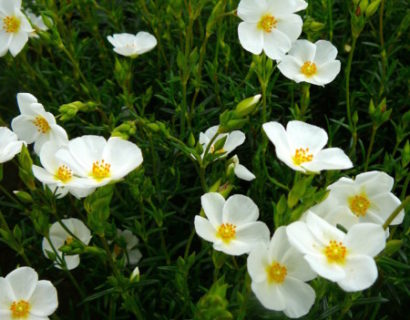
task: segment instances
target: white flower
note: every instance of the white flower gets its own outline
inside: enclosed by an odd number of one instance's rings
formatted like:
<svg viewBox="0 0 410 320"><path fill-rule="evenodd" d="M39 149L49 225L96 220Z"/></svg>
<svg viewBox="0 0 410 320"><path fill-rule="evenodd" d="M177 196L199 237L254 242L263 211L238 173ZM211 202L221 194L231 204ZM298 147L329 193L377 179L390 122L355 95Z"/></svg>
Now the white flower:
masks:
<svg viewBox="0 0 410 320"><path fill-rule="evenodd" d="M195 225L196 233L203 239L213 243L214 249L230 255L240 255L250 252L253 247L261 243L268 243L270 236L269 230L265 223L257 221L259 214L258 208L254 202L250 198L243 195L233 195L226 200L218 193L207 193L201 197L201 203L207 219L200 216L195 216Z"/></svg>
<svg viewBox="0 0 410 320"><path fill-rule="evenodd" d="M23 140L29 144L34 143L34 151L38 154L40 154L40 150L44 143L51 140L60 145L66 144L68 140L67 134L61 126L57 125L54 116L50 112L46 112L42 104L38 103L37 99L32 95L28 93L18 93L17 99L21 115L18 116L13 119L11 125L14 132L18 135L19 139Z"/></svg>
<svg viewBox="0 0 410 320"><path fill-rule="evenodd" d="M25 10L25 12L26 15L34 26L41 31L47 31L48 29L48 28L45 24L43 19L41 15L37 16L29 9ZM39 38L35 30L28 36L35 38Z"/></svg>
<svg viewBox="0 0 410 320"><path fill-rule="evenodd" d="M308 313L315 300L315 291L305 282L313 279L317 276L311 269L304 259L302 254L292 247L291 247L287 237L285 227L279 227L275 232L269 244L255 247L250 253L248 257L247 264L248 272L252 280L251 287L256 296L265 308L278 311L283 311L289 318L298 318Z"/></svg>
<svg viewBox="0 0 410 320"><path fill-rule="evenodd" d="M346 234L311 212L308 212L306 222L297 221L287 227L287 232L290 243L303 254L312 269L319 275L333 282L336 282L343 290L351 292L363 290L368 288L376 281L378 274L377 267L373 257L377 255L385 246L385 234L383 228L379 225L369 223L355 224Z"/></svg>
<svg viewBox="0 0 410 320"><path fill-rule="evenodd" d="M275 146L277 157L287 165L294 170L304 172L319 172L322 170L330 170L347 169L353 167L352 163L345 153L340 148L333 148L323 149L328 140L327 133L319 127L295 120L288 122L285 132L284 127L277 122L270 122L263 124L263 128L268 137Z"/></svg>
<svg viewBox="0 0 410 320"><path fill-rule="evenodd" d="M61 222L71 233L67 232L59 222L55 222L50 228L49 233L51 244L49 242L46 238L43 238L42 245L43 253L48 258L47 251L54 253L53 247L57 251L58 257L55 262L55 266L60 269L62 268L61 260L65 260L64 261L68 270L74 269L79 265L80 261L80 255L64 255L59 249L64 245L68 245L72 243L76 239L80 241L85 245L88 245L91 239L91 235L90 231L81 220L74 218L70 218L68 219L62 219Z"/></svg>
<svg viewBox="0 0 410 320"><path fill-rule="evenodd" d="M4 56L7 52L9 50L14 57L21 51L28 40L29 35L33 30L27 18L21 11L21 0L2 0L0 3L0 57Z"/></svg>
<svg viewBox="0 0 410 320"><path fill-rule="evenodd" d="M316 85L323 86L333 81L340 71L341 65L340 61L335 59L337 55L337 49L328 41L320 40L315 43L312 43L307 40L297 40L293 45L291 50L289 52L281 61L278 65L279 69L284 76L298 83L304 81Z"/></svg>
<svg viewBox="0 0 410 320"><path fill-rule="evenodd" d="M108 41L114 46L114 52L124 56L128 56L134 58L153 49L157 45L157 41L155 37L149 33L141 31L135 35L127 33L116 34L107 37Z"/></svg>
<svg viewBox="0 0 410 320"><path fill-rule="evenodd" d="M139 147L133 143L117 137L112 137L107 140L101 136L88 135L69 140L67 148L62 148L57 152L56 157L70 168L76 176L87 178L82 180L85 186L94 187L103 186L111 182L119 180L135 169L142 163L143 159L141 151Z"/></svg>
<svg viewBox="0 0 410 320"><path fill-rule="evenodd" d="M239 163L239 159L237 155L235 155L230 159L233 161L234 171L235 175L239 178L243 180L250 181L256 178L254 174L251 172L244 166Z"/></svg>
<svg viewBox="0 0 410 320"><path fill-rule="evenodd" d="M245 139L245 134L239 130L235 130L229 133L218 134L216 138L210 147L208 153L216 155L220 155L221 158L227 155L235 149L240 145L244 143ZM218 131L219 125L208 128L204 133L200 132L199 141L203 148L202 158L204 157L205 151L212 139ZM215 150L215 147L214 147L218 140L225 138L226 136L226 140L222 148L223 149Z"/></svg>
<svg viewBox="0 0 410 320"><path fill-rule="evenodd" d="M54 141L48 141L42 146L40 153L40 159L41 163L44 168L34 165L32 166L32 170L35 177L50 188L53 192L56 191L57 198L62 198L69 192L77 198L83 198L94 192L95 188L85 185L84 180L85 179L74 176L73 170L60 160L56 158L56 153L61 147L57 145Z"/></svg>
<svg viewBox="0 0 410 320"><path fill-rule="evenodd" d="M0 277L0 315L2 320L15 320L19 319L30 320L48 320L50 315L54 313L58 306L58 302L57 291L51 282L46 280L38 280L38 275L35 270L29 267L20 267L9 273L5 278Z"/></svg>
<svg viewBox="0 0 410 320"><path fill-rule="evenodd" d="M301 35L303 22L302 18L294 13L307 8L307 2L300 0L292 0L288 1L280 0L241 0L238 6L238 16L243 20L238 27L238 32L240 43L244 49L254 54L259 55L264 51L267 56L274 60L280 60L291 48L292 43Z"/></svg>
<svg viewBox="0 0 410 320"><path fill-rule="evenodd" d="M119 256L123 251L125 251L126 257L128 264L132 265L136 265L142 257L141 253L137 248L138 243L139 245L139 241L137 237L129 230L125 230L121 231L120 229L117 229L117 237L125 242L125 248L121 248L123 247L116 244L114 246L114 252L115 256Z"/></svg>
<svg viewBox="0 0 410 320"><path fill-rule="evenodd" d="M18 138L16 134L6 127L0 127L0 163L2 163L6 162L10 160L17 154L21 151L22 145L25 143L22 141L18 141Z"/></svg>

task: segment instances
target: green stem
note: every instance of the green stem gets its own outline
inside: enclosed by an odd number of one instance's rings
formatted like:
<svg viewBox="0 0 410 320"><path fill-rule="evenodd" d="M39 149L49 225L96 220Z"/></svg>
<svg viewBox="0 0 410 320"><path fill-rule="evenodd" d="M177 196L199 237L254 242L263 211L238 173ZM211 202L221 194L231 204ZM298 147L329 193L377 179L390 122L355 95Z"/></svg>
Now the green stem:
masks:
<svg viewBox="0 0 410 320"><path fill-rule="evenodd" d="M300 114L299 116L300 120L303 120L307 112L309 106L310 100L310 84L306 83L302 83L301 88L301 103Z"/></svg>
<svg viewBox="0 0 410 320"><path fill-rule="evenodd" d="M350 90L350 78L352 62L356 45L357 40L358 38L357 36L353 36L352 44L351 49L349 53L348 60L346 68L346 86L345 91L346 89L346 109L349 127L350 130L352 134L352 143L351 152L354 153L356 148L357 140L357 135L355 125L353 122L352 117L351 111Z"/></svg>
<svg viewBox="0 0 410 320"><path fill-rule="evenodd" d="M391 222L393 221L403 208L405 208L410 202L410 196L407 196L403 202L393 211L383 225L383 229L387 229Z"/></svg>
<svg viewBox="0 0 410 320"><path fill-rule="evenodd" d="M246 318L246 314L247 302L248 302L251 289L250 283L252 282L248 273L246 273L245 279L242 292L242 296L244 297L244 300L241 305L240 308L238 315L238 320L242 320Z"/></svg>
<svg viewBox="0 0 410 320"><path fill-rule="evenodd" d="M108 261L112 270L117 279L120 274L118 269L112 257L112 253L110 249L109 248L108 244L104 235L101 235L99 236L105 251L107 255Z"/></svg>
<svg viewBox="0 0 410 320"><path fill-rule="evenodd" d="M378 127L377 125L373 125L372 128L371 138L370 141L367 153L364 167L364 171L367 171L370 159L370 157L373 147L375 139L376 134Z"/></svg>
<svg viewBox="0 0 410 320"><path fill-rule="evenodd" d="M333 4L333 0L327 0L328 13L328 17L329 33L329 41L332 42L333 38L333 21L332 12Z"/></svg>

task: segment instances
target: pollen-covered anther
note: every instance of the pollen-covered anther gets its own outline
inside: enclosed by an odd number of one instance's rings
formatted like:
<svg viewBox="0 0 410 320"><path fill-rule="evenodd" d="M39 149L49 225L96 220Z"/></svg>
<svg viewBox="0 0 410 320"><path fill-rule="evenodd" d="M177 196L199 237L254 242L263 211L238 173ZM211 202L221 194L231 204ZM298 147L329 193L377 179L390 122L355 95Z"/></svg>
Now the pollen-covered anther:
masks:
<svg viewBox="0 0 410 320"><path fill-rule="evenodd" d="M69 167L65 165L62 165L58 167L56 174L56 178L64 183L65 183L69 182L72 178L72 171Z"/></svg>
<svg viewBox="0 0 410 320"><path fill-rule="evenodd" d="M278 262L274 262L269 266L268 266L266 270L268 277L268 282L271 283L282 283L285 279L287 275L287 268L279 263Z"/></svg>
<svg viewBox="0 0 410 320"><path fill-rule="evenodd" d="M23 300L18 300L20 301L15 301L11 304L10 309L10 310L12 314L12 319L24 319L28 317L30 308L30 304L27 301Z"/></svg>
<svg viewBox="0 0 410 320"><path fill-rule="evenodd" d="M258 24L258 28L264 30L264 31L270 33L274 27L275 29L277 25L277 20L272 15L266 14L268 15L264 15L260 20Z"/></svg>
<svg viewBox="0 0 410 320"><path fill-rule="evenodd" d="M331 262L340 263L344 263L347 251L346 247L344 246L342 242L338 242L332 239L327 247L325 247L324 252L327 258L328 262L333 263Z"/></svg>
<svg viewBox="0 0 410 320"><path fill-rule="evenodd" d="M19 31L21 22L19 21L21 20L14 16L6 16L3 20L3 29L8 33L15 33Z"/></svg>
<svg viewBox="0 0 410 320"><path fill-rule="evenodd" d="M233 239L235 238L236 232L236 226L232 224L228 223L223 223L225 224L221 224L219 228L218 227L217 236L220 238L225 242L228 243Z"/></svg>
<svg viewBox="0 0 410 320"><path fill-rule="evenodd" d="M45 134L49 132L50 130L51 129L49 124L45 118L41 116L37 116L34 120L33 122L39 132Z"/></svg>
<svg viewBox="0 0 410 320"><path fill-rule="evenodd" d="M299 148L298 150L297 148L293 157L293 161L295 164L296 165L300 165L303 163L312 161L313 157L313 155L309 153L309 148L303 149L305 148Z"/></svg>
<svg viewBox="0 0 410 320"><path fill-rule="evenodd" d="M356 195L350 199L350 208L355 215L359 217L361 216L365 216L367 211L370 206L370 202L365 194L361 194L363 195Z"/></svg>
<svg viewBox="0 0 410 320"><path fill-rule="evenodd" d="M303 73L306 77L310 77L317 73L317 68L315 63L310 61L308 61L304 63L301 68L301 73Z"/></svg>
<svg viewBox="0 0 410 320"><path fill-rule="evenodd" d="M106 178L110 176L110 172L111 164L107 163L103 160L99 161L95 161L93 164L92 169L92 177L96 179L96 180L100 180Z"/></svg>

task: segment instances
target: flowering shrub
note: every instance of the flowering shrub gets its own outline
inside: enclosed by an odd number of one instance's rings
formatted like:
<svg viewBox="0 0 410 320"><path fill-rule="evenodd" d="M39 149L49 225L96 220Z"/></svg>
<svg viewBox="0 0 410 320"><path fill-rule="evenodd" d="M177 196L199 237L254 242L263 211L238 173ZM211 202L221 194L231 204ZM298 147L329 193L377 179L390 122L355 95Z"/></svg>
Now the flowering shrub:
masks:
<svg viewBox="0 0 410 320"><path fill-rule="evenodd" d="M405 41L408 27L405 2L380 0L318 1L292 0L100 1L0 0L0 319L291 319L405 319L408 294L409 225L408 168L410 160L409 127Z"/></svg>

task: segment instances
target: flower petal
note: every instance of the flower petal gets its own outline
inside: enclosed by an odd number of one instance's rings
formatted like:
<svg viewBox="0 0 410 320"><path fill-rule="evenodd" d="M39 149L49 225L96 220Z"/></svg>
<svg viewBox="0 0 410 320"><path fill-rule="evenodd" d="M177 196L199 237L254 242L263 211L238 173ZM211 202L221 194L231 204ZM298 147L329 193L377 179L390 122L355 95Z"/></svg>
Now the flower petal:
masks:
<svg viewBox="0 0 410 320"><path fill-rule="evenodd" d="M316 51L315 56L313 61L318 65L326 64L327 63L332 61L336 59L337 55L338 52L336 47L330 42L325 40L319 40L315 43L316 47Z"/></svg>
<svg viewBox="0 0 410 320"><path fill-rule="evenodd" d="M268 226L263 222L258 221L256 222L251 222L245 225L239 226L236 230L236 239L245 243L249 246L250 249L257 245L261 244L259 243L268 244L270 237L270 232Z"/></svg>
<svg viewBox="0 0 410 320"><path fill-rule="evenodd" d="M365 256L352 256L347 259L345 267L346 277L338 281L338 285L344 290L348 292L352 292L359 291L369 288L377 279L378 273L377 267L375 261L371 257Z"/></svg>
<svg viewBox="0 0 410 320"><path fill-rule="evenodd" d="M263 45L263 49L266 55L270 58L274 60L281 60L284 56L291 48L291 39L284 33L278 29L274 29L269 33L264 33Z"/></svg>
<svg viewBox="0 0 410 320"><path fill-rule="evenodd" d="M317 254L313 255L306 255L304 257L309 264L313 271L322 277L327 279L333 282L336 282L346 277L346 273L344 267L336 263L329 263L326 258L324 254Z"/></svg>
<svg viewBox="0 0 410 320"><path fill-rule="evenodd" d="M0 276L0 315L4 315L1 312L10 311L10 307L12 303L16 300L16 298L12 289L9 284L9 283L5 278L1 277Z"/></svg>
<svg viewBox="0 0 410 320"><path fill-rule="evenodd" d="M235 165L234 170L235 175L239 178L246 181L250 181L256 178L254 174L251 172L244 166L240 164L236 164L238 165Z"/></svg>
<svg viewBox="0 0 410 320"><path fill-rule="evenodd" d="M227 153L227 154L231 152L238 147L238 146L243 144L245 140L245 134L242 132L238 130L234 130L236 131L232 131L228 136L226 140L223 148Z"/></svg>
<svg viewBox="0 0 410 320"><path fill-rule="evenodd" d="M301 74L300 70L302 65L300 64L299 60L292 56L288 55L286 55L280 62L278 65L278 68L283 75L287 78L296 81L297 83L304 79Z"/></svg>
<svg viewBox="0 0 410 320"><path fill-rule="evenodd" d="M205 240L211 242L215 242L217 238L216 237L216 230L210 222L206 219L202 217L197 215L194 220L195 230L198 235Z"/></svg>
<svg viewBox="0 0 410 320"><path fill-rule="evenodd" d="M280 288L283 297L286 302L286 306L284 310L285 315L291 318L298 318L308 313L314 302L316 297L315 292L312 287L300 280L287 277Z"/></svg>
<svg viewBox="0 0 410 320"><path fill-rule="evenodd" d="M211 193L207 193L201 196L201 204L206 216L215 229L216 229L222 224L223 208L225 204L225 199L219 193L213 192Z"/></svg>
<svg viewBox="0 0 410 320"><path fill-rule="evenodd" d="M316 45L307 40L296 40L292 45L292 47L289 52L288 54L291 56L295 57L299 62L302 66L305 62L313 62L315 56L316 50Z"/></svg>
<svg viewBox="0 0 410 320"><path fill-rule="evenodd" d="M298 221L292 223L286 227L286 232L288 236L288 239L292 246L296 248L299 251L304 254L317 254L321 248L308 228L305 222Z"/></svg>
<svg viewBox="0 0 410 320"><path fill-rule="evenodd" d="M272 310L280 311L284 310L286 306L286 302L284 298L278 285L270 284L266 281L260 283L252 282L251 285L252 290L258 299L265 308Z"/></svg>
<svg viewBox="0 0 410 320"><path fill-rule="evenodd" d="M272 261L276 261L281 262L285 254L289 249L290 248L290 244L286 233L286 227L280 226L282 227L277 228L275 231L269 244L269 260Z"/></svg>
<svg viewBox="0 0 410 320"><path fill-rule="evenodd" d="M317 277L317 275L311 268L307 262L304 258L303 255L294 248L288 245L287 250L284 256L278 261L282 264L286 266L287 270L287 276L304 281L309 281Z"/></svg>
<svg viewBox="0 0 410 320"><path fill-rule="evenodd" d="M311 162L307 162L302 164L302 165L306 170L314 172L318 172L322 170L335 170L348 169L353 167L352 163L348 156L344 152L344 151L338 148L330 148L321 150L316 154Z"/></svg>
<svg viewBox="0 0 410 320"><path fill-rule="evenodd" d="M33 143L38 137L39 133L37 129L33 123L32 122L32 116L21 115L14 118L13 119L11 123L11 126L14 132L18 135L19 139L24 141L29 144Z"/></svg>
<svg viewBox="0 0 410 320"><path fill-rule="evenodd" d="M378 215L384 222L397 207L400 206L401 202L395 195L389 192L390 193L380 194L371 198L371 206L370 210L377 213ZM403 208L400 212L391 223L390 225L397 225L402 223L404 218L405 213Z"/></svg>
<svg viewBox="0 0 410 320"><path fill-rule="evenodd" d="M317 66L317 72L314 76L313 74L313 79L320 85L324 85L329 83L333 81L340 72L341 68L341 63L339 60L335 60L326 63L322 65Z"/></svg>
<svg viewBox="0 0 410 320"><path fill-rule="evenodd" d="M303 23L302 18L298 15L294 14L290 14L288 15L281 15L277 22L276 28L283 33L289 38L291 42L294 42L301 35ZM282 2L286 5L288 4L284 2Z"/></svg>
<svg viewBox="0 0 410 320"><path fill-rule="evenodd" d="M224 223L228 222L238 226L245 224L252 221L256 221L259 216L259 210L255 203L254 203L252 199L244 195L236 194L228 198L223 208L222 221Z"/></svg>
<svg viewBox="0 0 410 320"><path fill-rule="evenodd" d="M382 227L379 225L371 223L361 223L355 225L351 227L346 237L344 242L349 249L349 253L353 254L366 255L373 257L380 253L384 249L386 242L385 237L385 233Z"/></svg>
<svg viewBox="0 0 410 320"><path fill-rule="evenodd" d="M261 244L254 247L251 251L248 257L247 262L247 269L252 281L257 282L262 282L267 280L266 273L266 269L269 265L268 252L267 245Z"/></svg>
<svg viewBox="0 0 410 320"><path fill-rule="evenodd" d="M291 150L295 150L302 147L303 149L309 148L309 153L313 154L314 158L317 153L327 144L328 138L326 131L321 128L301 121L294 120L288 122L286 129L288 137Z"/></svg>
<svg viewBox="0 0 410 320"><path fill-rule="evenodd" d="M307 213L306 223L313 236L323 245L326 246L333 240L338 242L340 241L344 241L346 234L330 224L328 222L314 214L312 211Z"/></svg>
<svg viewBox="0 0 410 320"><path fill-rule="evenodd" d="M23 48L27 42L28 40L28 34L25 32L18 32L18 33L14 35L9 47L9 50L13 57L15 57Z"/></svg>
<svg viewBox="0 0 410 320"><path fill-rule="evenodd" d="M257 55L261 54L264 45L263 32L259 30L256 23L241 22L238 26L238 35L240 43L244 49L252 53Z"/></svg>
<svg viewBox="0 0 410 320"><path fill-rule="evenodd" d="M265 0L257 0L259 1L251 0L241 0L239 3L237 11L238 16L243 20L247 22L258 23L265 12L266 14L267 5Z"/></svg>
<svg viewBox="0 0 410 320"><path fill-rule="evenodd" d="M55 312L58 306L57 290L50 281L40 280L37 285L33 293L28 302L29 302L31 307L30 309L30 313L36 316L44 316L42 317L48 316Z"/></svg>
<svg viewBox="0 0 410 320"><path fill-rule="evenodd" d="M35 289L38 282L38 275L35 270L29 267L21 267L16 269L7 275L5 278L9 283L12 290L13 290L16 300L23 300L27 301L32 295Z"/></svg>

